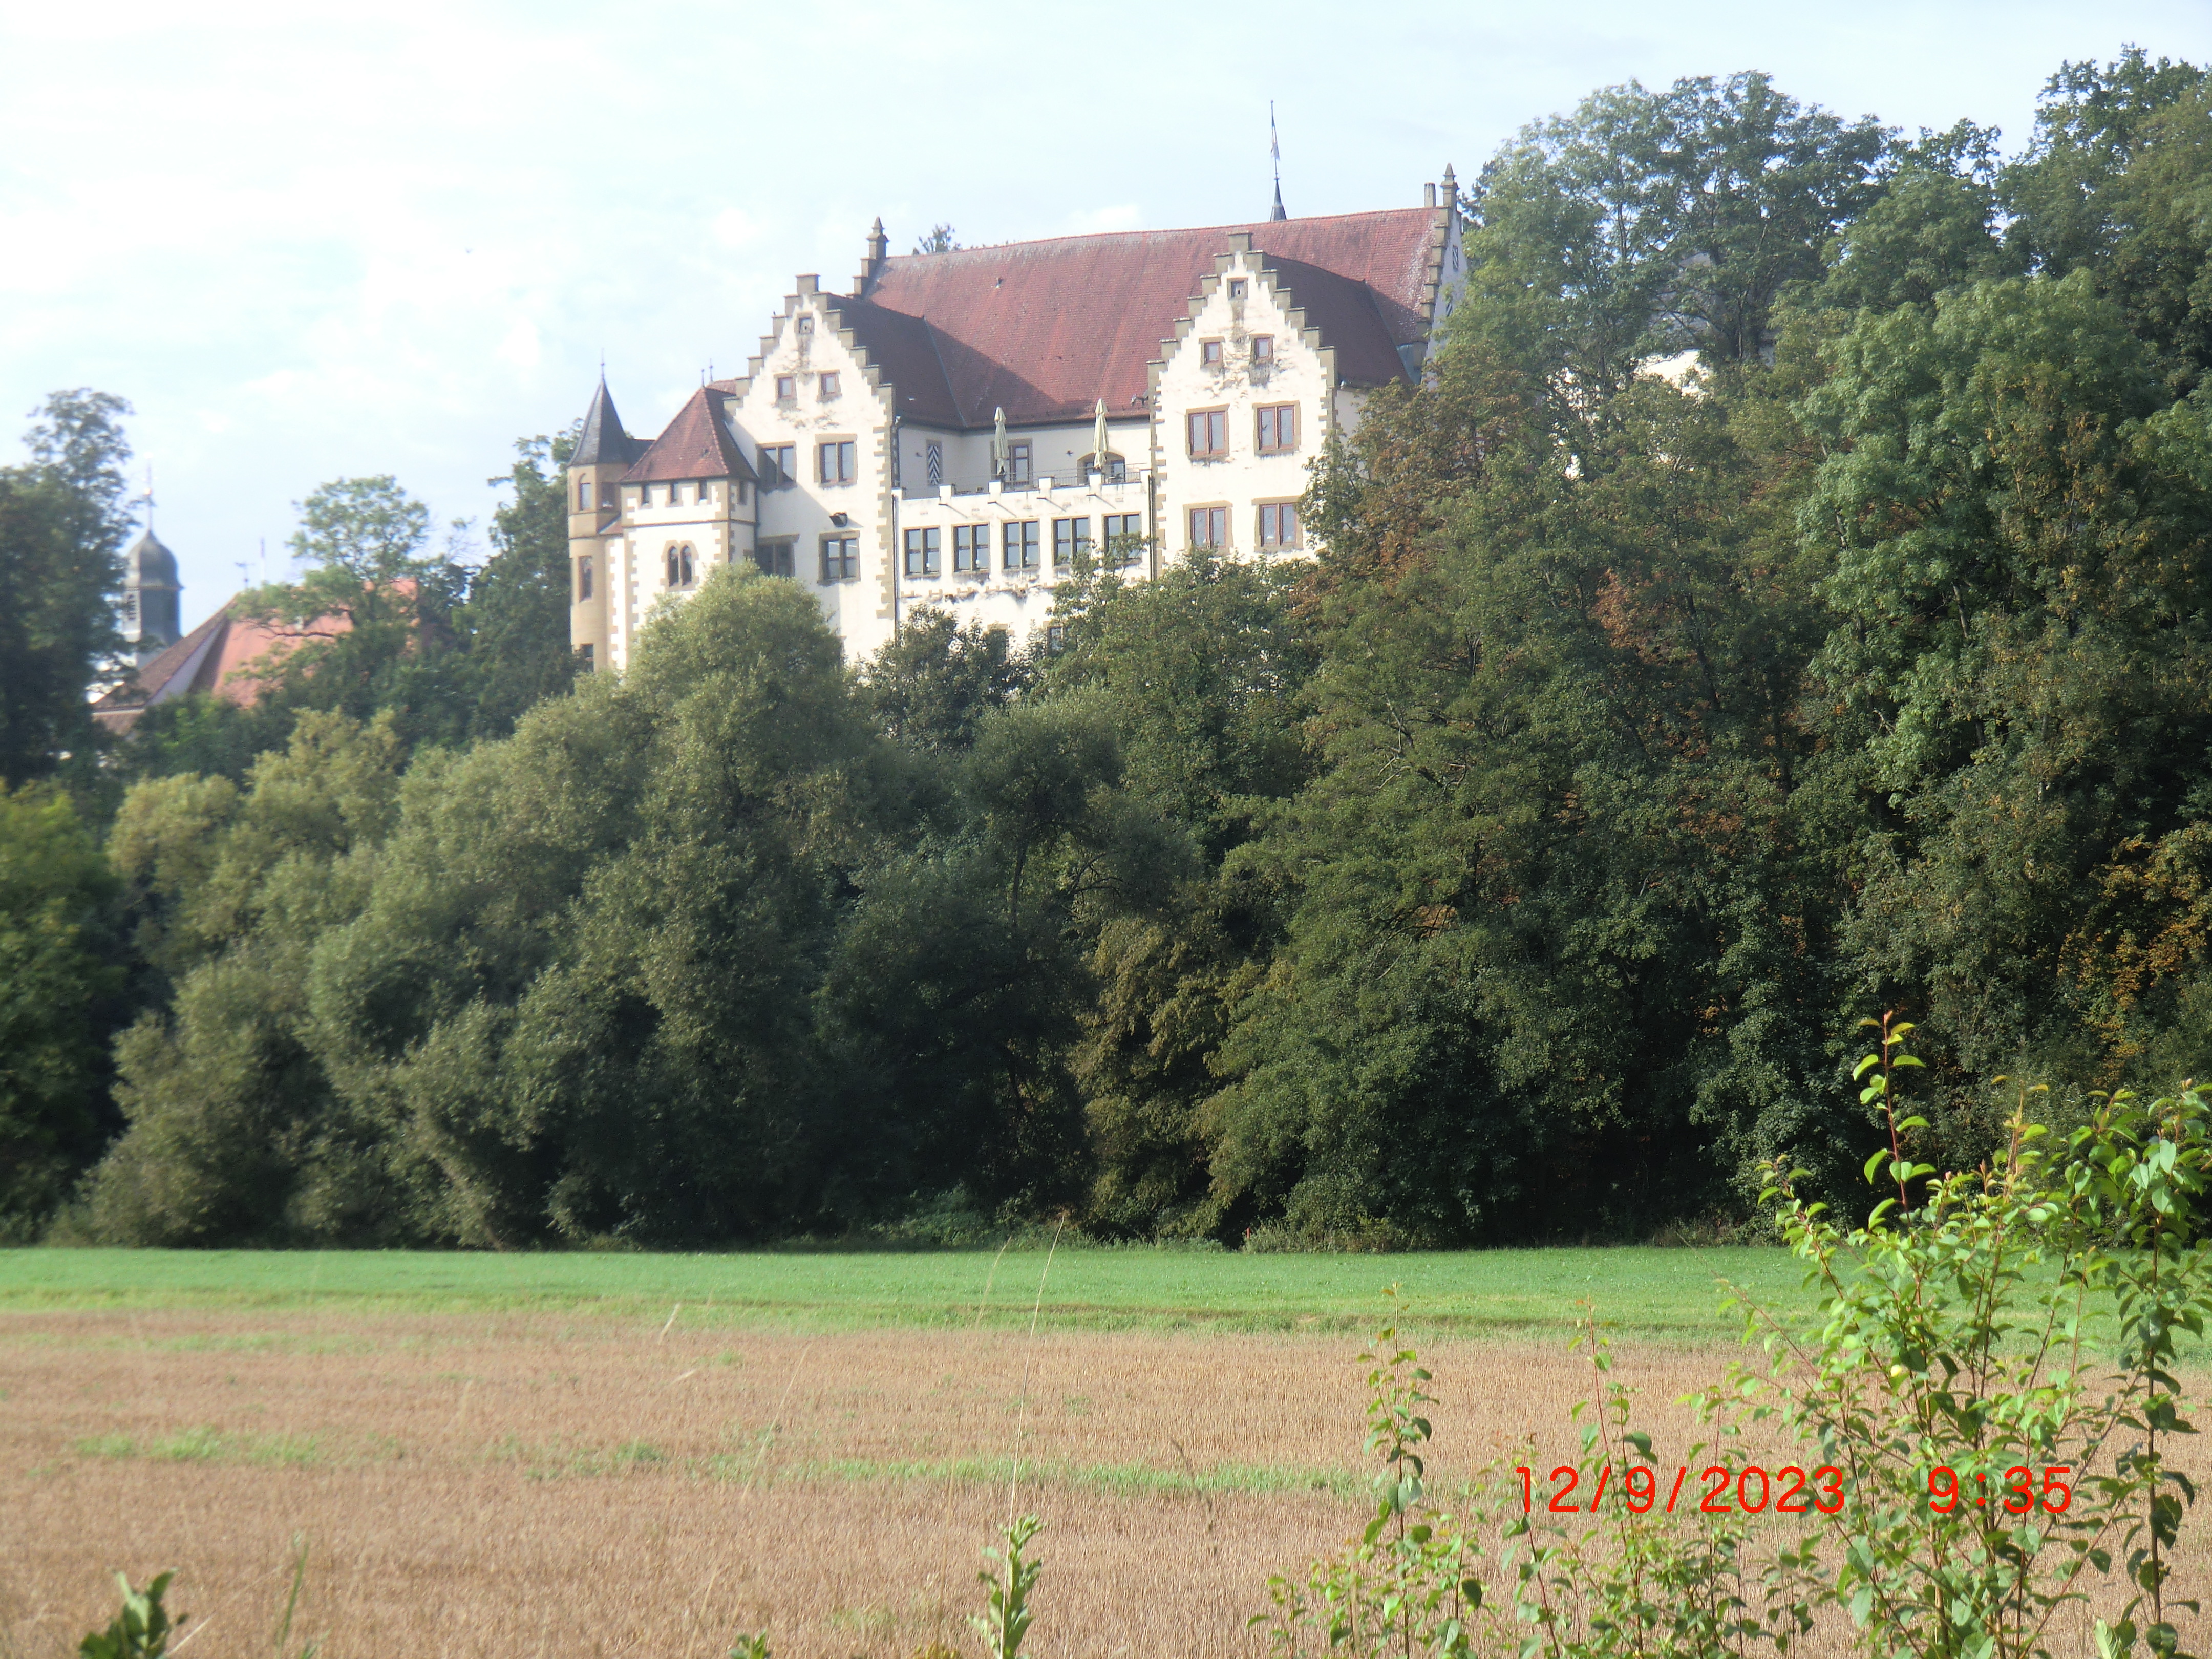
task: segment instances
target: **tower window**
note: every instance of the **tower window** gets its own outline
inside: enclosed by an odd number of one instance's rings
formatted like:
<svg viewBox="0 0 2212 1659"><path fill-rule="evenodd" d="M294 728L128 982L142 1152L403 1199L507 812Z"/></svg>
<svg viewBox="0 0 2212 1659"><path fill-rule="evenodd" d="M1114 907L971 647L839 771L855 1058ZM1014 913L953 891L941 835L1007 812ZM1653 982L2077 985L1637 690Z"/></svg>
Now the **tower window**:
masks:
<svg viewBox="0 0 2212 1659"><path fill-rule="evenodd" d="M137 622L138 615L138 598L137 592L126 592L123 597L123 614L127 622Z"/></svg>
<svg viewBox="0 0 2212 1659"><path fill-rule="evenodd" d="M696 584L696 570L694 550L687 544L671 547L665 554L666 586L671 589L688 589Z"/></svg>
<svg viewBox="0 0 2212 1659"><path fill-rule="evenodd" d="M592 489L590 480L580 480L577 486L577 505L579 510L589 510L592 503Z"/></svg>
<svg viewBox="0 0 2212 1659"><path fill-rule="evenodd" d="M593 574L593 561L588 554L577 560L576 599L579 603L591 599L594 593Z"/></svg>

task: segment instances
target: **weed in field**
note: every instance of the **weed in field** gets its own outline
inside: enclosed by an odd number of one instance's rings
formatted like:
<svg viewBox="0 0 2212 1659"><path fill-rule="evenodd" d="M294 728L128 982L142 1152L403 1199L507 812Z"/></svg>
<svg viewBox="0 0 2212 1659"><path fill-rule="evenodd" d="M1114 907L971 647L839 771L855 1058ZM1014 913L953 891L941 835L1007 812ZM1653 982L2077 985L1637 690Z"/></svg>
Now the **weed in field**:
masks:
<svg viewBox="0 0 2212 1659"><path fill-rule="evenodd" d="M1015 1659L1036 1616L1030 1602L1044 1565L1040 1559L1024 1559L1023 1552L1044 1523L1035 1515L1023 1515L1004 1529L1004 1551L987 1547L984 1553L995 1563L995 1570L981 1571L976 1576L987 1590L987 1613L970 1617L969 1623L983 1638L988 1659Z"/></svg>
<svg viewBox="0 0 2212 1659"><path fill-rule="evenodd" d="M162 1659L169 1651L168 1641L175 1627L163 1603L165 1595L174 1575L165 1571L151 1581L143 1592L133 1591L126 1576L117 1574L123 1595L123 1607L105 1632L88 1634L79 1645L79 1659Z"/></svg>

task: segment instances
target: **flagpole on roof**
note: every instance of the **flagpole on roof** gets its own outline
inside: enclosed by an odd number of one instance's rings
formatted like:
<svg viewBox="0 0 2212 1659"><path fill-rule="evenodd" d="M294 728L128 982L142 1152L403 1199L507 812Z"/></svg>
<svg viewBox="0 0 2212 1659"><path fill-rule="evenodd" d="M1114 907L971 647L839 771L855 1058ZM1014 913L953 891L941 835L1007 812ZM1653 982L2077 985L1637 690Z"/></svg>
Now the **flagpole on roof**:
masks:
<svg viewBox="0 0 2212 1659"><path fill-rule="evenodd" d="M1274 101L1270 100L1270 143L1273 175L1273 200L1270 221L1285 221L1287 217L1281 198L1279 173L1279 141L1275 116Z"/></svg>

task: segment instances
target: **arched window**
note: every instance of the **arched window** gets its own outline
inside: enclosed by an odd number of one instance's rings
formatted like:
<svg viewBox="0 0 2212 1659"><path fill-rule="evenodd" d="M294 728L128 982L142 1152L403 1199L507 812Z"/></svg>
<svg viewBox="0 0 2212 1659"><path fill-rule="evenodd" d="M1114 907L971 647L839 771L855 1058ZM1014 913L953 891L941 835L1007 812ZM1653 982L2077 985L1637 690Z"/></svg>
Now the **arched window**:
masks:
<svg viewBox="0 0 2212 1659"><path fill-rule="evenodd" d="M1121 483L1127 481L1127 466L1125 459L1121 453L1109 451L1086 453L1078 465L1083 476L1101 475L1109 483Z"/></svg>
<svg viewBox="0 0 2212 1659"><path fill-rule="evenodd" d="M689 588L696 583L695 552L688 544L669 547L666 555L666 586L670 588Z"/></svg>

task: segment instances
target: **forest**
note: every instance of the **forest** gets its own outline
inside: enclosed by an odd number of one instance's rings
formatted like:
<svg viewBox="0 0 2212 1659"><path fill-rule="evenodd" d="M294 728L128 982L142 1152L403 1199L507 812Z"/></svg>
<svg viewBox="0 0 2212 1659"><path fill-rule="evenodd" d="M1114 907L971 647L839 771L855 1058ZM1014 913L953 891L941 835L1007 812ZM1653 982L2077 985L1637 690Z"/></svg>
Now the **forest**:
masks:
<svg viewBox="0 0 2212 1659"><path fill-rule="evenodd" d="M1173 559L1152 584L1089 570L1059 592L1060 650L918 615L876 659L848 665L805 586L730 568L647 629L627 675L576 674L568 654L562 436L524 440L481 567L465 563L394 479L340 479L301 502L297 579L246 596L269 615L349 614L350 630L272 663L256 704L180 699L106 744L84 707L116 649L127 405L88 391L50 399L0 501L0 1237L193 1245L679 1246L858 1237L941 1242L1050 1217L1097 1237L1320 1249L1721 1235L1748 1226L1762 1158L1794 1159L1821 1195L1856 1203L1878 1130L1850 1079L1869 1017L1916 1021L1923 1158L1963 1170L1989 1155L2021 1079L2054 1123L2078 1120L2094 1091L2201 1073L2212 1028L2212 79L2135 52L2053 74L2023 143L1968 124L1916 136L1799 103L1759 74L1607 88L1518 134L1468 188L1470 288L1421 384L1382 393L1311 474L1315 560Z"/></svg>

